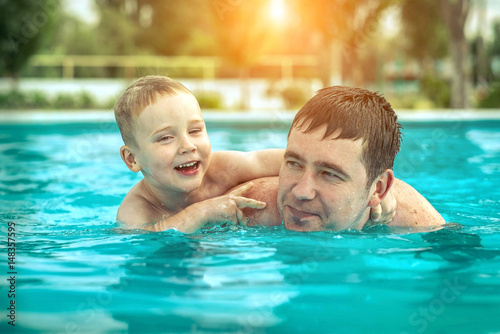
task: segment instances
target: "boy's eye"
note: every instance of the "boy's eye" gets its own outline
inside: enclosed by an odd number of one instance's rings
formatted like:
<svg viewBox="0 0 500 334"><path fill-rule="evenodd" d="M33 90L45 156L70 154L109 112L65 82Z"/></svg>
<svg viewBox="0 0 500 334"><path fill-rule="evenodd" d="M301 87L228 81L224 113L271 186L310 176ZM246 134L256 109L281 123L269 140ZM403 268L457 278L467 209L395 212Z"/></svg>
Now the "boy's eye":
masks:
<svg viewBox="0 0 500 334"><path fill-rule="evenodd" d="M165 136L161 137L158 139L158 141L162 142L160 141L165 141L169 140L173 138L172 136Z"/></svg>
<svg viewBox="0 0 500 334"><path fill-rule="evenodd" d="M201 132L201 129L194 129L190 130L190 133L192 134Z"/></svg>
<svg viewBox="0 0 500 334"><path fill-rule="evenodd" d="M202 133L205 129L205 127L201 126L200 126L196 128L193 128L190 130L189 131L190 134L195 134Z"/></svg>

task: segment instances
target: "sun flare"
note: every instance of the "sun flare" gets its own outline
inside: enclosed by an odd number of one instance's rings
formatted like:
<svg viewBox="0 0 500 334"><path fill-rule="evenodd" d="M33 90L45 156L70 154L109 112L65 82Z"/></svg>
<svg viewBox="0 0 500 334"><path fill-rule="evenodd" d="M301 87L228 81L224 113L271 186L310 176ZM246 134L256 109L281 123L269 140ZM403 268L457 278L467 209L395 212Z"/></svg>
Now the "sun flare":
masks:
<svg viewBox="0 0 500 334"><path fill-rule="evenodd" d="M284 0L270 0L269 10L270 18L271 18L273 22L279 23L283 23L285 21L286 17L286 6Z"/></svg>

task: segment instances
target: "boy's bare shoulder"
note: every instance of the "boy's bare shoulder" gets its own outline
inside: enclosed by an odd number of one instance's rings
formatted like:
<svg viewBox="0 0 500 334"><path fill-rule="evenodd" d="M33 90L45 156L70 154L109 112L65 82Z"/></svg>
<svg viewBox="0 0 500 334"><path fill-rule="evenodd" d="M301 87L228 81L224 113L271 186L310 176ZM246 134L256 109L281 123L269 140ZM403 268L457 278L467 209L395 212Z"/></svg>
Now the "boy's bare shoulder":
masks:
<svg viewBox="0 0 500 334"><path fill-rule="evenodd" d="M142 190L141 181L133 187L127 194L121 204L118 210L116 220L131 228L140 228L147 223L158 221L163 218L158 212L158 211L144 195ZM159 219L158 216L161 216Z"/></svg>

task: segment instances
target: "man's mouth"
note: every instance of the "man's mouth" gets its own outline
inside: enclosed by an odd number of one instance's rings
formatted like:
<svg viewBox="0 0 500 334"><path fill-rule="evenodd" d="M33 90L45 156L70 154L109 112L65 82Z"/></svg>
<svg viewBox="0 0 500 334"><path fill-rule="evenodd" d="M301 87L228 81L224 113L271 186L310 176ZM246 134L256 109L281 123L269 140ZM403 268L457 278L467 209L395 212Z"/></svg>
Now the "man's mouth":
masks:
<svg viewBox="0 0 500 334"><path fill-rule="evenodd" d="M191 162L185 163L174 167L174 169L182 174L188 175L197 172L198 168L199 168L200 162L198 161L193 161Z"/></svg>
<svg viewBox="0 0 500 334"><path fill-rule="evenodd" d="M319 218L319 215L316 214L311 212L306 211L298 210L290 206L286 206L289 210L291 215L297 219L302 221L303 220L308 220L312 218L317 217Z"/></svg>
<svg viewBox="0 0 500 334"><path fill-rule="evenodd" d="M286 205L284 213L284 227L287 229L302 232L314 231L319 230L320 225L322 220L320 215L307 211L299 210Z"/></svg>

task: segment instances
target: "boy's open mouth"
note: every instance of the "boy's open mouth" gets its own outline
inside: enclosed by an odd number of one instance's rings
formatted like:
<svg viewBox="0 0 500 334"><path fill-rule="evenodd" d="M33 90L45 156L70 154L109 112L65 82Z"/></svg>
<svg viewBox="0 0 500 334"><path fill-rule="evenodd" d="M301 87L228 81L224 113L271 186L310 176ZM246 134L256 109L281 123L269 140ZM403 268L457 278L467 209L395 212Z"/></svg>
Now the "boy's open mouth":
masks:
<svg viewBox="0 0 500 334"><path fill-rule="evenodd" d="M182 173L189 173L197 170L199 166L199 161L192 161L194 162L185 163L178 166L174 167L174 169Z"/></svg>

